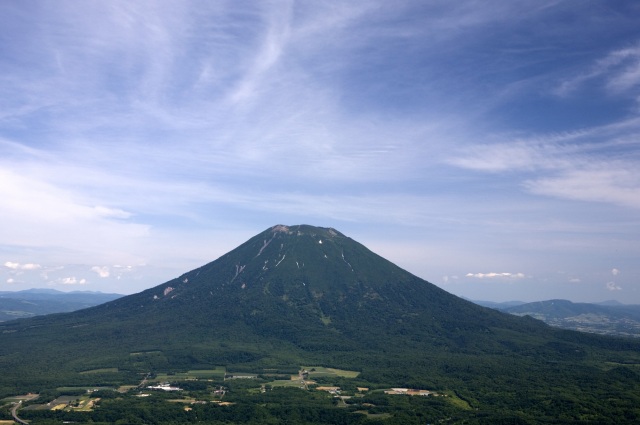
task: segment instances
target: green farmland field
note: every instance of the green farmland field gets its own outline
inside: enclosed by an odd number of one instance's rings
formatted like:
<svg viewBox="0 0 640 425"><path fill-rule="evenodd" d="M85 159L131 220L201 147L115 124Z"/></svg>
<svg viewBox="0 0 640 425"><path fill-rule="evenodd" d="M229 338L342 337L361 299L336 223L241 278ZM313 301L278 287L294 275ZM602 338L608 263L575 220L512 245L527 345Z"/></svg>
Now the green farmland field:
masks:
<svg viewBox="0 0 640 425"><path fill-rule="evenodd" d="M355 378L360 374L356 371L343 370L339 369L316 366L303 366L303 369L309 373L309 378L332 377Z"/></svg>
<svg viewBox="0 0 640 425"><path fill-rule="evenodd" d="M155 378L149 381L157 382L200 379L212 379L223 380L226 373L226 368L222 366L219 366L214 369L196 370L192 370L185 372L179 372L171 374L163 373L157 374Z"/></svg>

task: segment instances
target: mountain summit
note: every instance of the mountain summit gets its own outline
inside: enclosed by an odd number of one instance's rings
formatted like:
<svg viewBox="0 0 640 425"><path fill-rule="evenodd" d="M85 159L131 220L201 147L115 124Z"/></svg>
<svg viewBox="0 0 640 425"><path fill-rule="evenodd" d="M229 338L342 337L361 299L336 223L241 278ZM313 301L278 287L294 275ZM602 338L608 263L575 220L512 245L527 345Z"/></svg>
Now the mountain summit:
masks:
<svg viewBox="0 0 640 425"><path fill-rule="evenodd" d="M38 390L45 385L91 385L139 381L148 372L174 372L223 366L236 372L297 371L301 365L320 365L360 372L359 379L368 384L456 390L471 405L488 403L510 409L509 399L495 394L518 394L518 404L527 399L536 413L553 411L548 402L570 392L574 410L600 411L598 394L609 396L613 390L629 406L637 405L640 385L634 365L640 364L640 342L555 329L528 317L515 317L465 301L396 266L335 229L300 225L293 226L275 225L212 262L148 290L80 311L0 323L0 394Z"/></svg>

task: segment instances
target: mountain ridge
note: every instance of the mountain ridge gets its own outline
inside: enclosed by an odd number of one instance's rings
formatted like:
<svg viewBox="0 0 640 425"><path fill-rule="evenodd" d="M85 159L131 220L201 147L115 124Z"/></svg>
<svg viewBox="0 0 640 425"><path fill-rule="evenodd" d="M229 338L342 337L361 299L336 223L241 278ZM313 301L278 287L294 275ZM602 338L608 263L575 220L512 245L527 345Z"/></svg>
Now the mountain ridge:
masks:
<svg viewBox="0 0 640 425"><path fill-rule="evenodd" d="M55 313L74 311L97 305L122 297L124 295L89 291L79 291L63 292L48 288L33 288L31 289L16 291L0 291L0 321L6 321L15 319Z"/></svg>
<svg viewBox="0 0 640 425"><path fill-rule="evenodd" d="M615 303L617 304L603 303L576 303L561 299L555 299L510 306L497 306L501 311L520 316L527 315L543 321L550 325L562 328L606 335L640 337L640 305Z"/></svg>

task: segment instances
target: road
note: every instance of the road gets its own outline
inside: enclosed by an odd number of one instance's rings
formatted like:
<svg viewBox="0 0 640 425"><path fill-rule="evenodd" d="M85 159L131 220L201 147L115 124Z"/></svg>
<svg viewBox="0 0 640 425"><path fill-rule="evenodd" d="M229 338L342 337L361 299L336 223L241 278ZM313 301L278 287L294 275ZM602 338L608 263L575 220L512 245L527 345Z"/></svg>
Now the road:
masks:
<svg viewBox="0 0 640 425"><path fill-rule="evenodd" d="M11 413L15 421L22 424L28 425L30 423L27 421L22 419L17 416L17 411L22 405L22 401L17 402L19 403L15 403L11 410Z"/></svg>
<svg viewBox="0 0 640 425"><path fill-rule="evenodd" d="M151 375L151 372L149 372L143 379L139 385L138 387L141 388L143 388L146 384L148 380Z"/></svg>

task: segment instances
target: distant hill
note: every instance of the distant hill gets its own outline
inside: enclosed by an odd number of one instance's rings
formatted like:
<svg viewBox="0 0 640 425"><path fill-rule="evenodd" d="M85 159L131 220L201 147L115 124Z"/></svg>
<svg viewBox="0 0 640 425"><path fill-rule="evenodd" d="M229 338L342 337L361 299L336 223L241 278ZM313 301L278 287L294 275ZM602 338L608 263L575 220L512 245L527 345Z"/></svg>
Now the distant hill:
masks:
<svg viewBox="0 0 640 425"><path fill-rule="evenodd" d="M0 322L20 318L24 318L54 313L69 312L94 306L117 299L123 296L119 294L111 294L98 292L84 291L64 292L51 289L30 289L12 292L8 291L0 291Z"/></svg>
<svg viewBox="0 0 640 425"><path fill-rule="evenodd" d="M594 304L588 303L576 303L566 300L549 300L516 305L496 304L494 308L519 316L529 316L541 320L550 325L562 328L586 332L609 335L640 337L640 305L626 305L619 303Z"/></svg>
<svg viewBox="0 0 640 425"><path fill-rule="evenodd" d="M599 305L616 306L623 306L626 305L616 300L606 300L595 304Z"/></svg>
<svg viewBox="0 0 640 425"><path fill-rule="evenodd" d="M469 300L477 304L486 307L492 308L500 310L503 310L507 308L521 305L526 303L522 301L515 301L497 302L489 301Z"/></svg>
<svg viewBox="0 0 640 425"><path fill-rule="evenodd" d="M640 340L617 338L558 329L528 317L518 317L468 302L402 269L334 229L303 225L293 226L277 225L265 230L214 261L148 290L83 310L0 323L0 396L33 392L59 387L139 385L145 376L177 376L186 371L212 370L220 366L232 374L250 375L297 374L303 364L352 371L357 375L356 385L343 379L342 385L372 388L425 388L447 393L447 397L405 399L404 413L394 411L389 421L378 417L356 419L361 423L426 423L428 418L402 415L429 411L429 417L452 423L640 423ZM268 404L257 386L252 409L267 409ZM376 405L387 402L383 392L365 400Z"/></svg>

